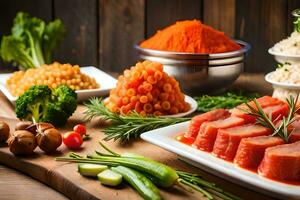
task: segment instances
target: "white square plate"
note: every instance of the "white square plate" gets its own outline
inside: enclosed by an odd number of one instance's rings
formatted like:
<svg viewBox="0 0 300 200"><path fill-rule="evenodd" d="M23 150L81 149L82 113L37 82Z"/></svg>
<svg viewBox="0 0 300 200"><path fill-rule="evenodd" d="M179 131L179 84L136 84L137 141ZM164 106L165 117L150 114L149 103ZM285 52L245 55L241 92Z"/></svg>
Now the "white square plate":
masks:
<svg viewBox="0 0 300 200"><path fill-rule="evenodd" d="M95 67L91 66L86 66L88 67L82 67L80 68L81 72L91 77L95 78L96 82L100 85L100 88L96 89L79 90L77 91L76 92L78 96L78 101L83 101L89 99L90 97L94 97L103 96L108 94L110 90L116 87L117 80L108 74ZM9 91L6 86L6 80L13 74L11 73L7 73L5 74L0 74L0 89L3 93L11 102L11 103L15 104L17 97L12 96L12 95Z"/></svg>
<svg viewBox="0 0 300 200"><path fill-rule="evenodd" d="M295 185L291 185L279 182L264 178L253 172L240 168L236 167L233 163L225 161L214 156L209 153L196 149L190 146L184 144L175 140L176 136L185 132L188 130L189 121L181 123L162 128L156 129L142 134L141 138L151 143L161 147L178 155L182 158L181 159L197 167L235 183L266 194L273 196L277 198L288 199L300 199L300 186Z"/></svg>

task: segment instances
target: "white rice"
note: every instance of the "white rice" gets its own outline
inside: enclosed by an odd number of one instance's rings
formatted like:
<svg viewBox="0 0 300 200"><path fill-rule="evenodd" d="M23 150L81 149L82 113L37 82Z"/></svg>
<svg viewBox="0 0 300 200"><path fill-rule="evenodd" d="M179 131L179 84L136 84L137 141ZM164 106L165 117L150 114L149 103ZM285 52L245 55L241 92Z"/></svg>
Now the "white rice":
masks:
<svg viewBox="0 0 300 200"><path fill-rule="evenodd" d="M291 36L275 44L273 48L274 52L283 53L283 54L292 55L300 55L300 33L296 31L294 31L291 35Z"/></svg>
<svg viewBox="0 0 300 200"><path fill-rule="evenodd" d="M292 64L286 63L281 67L276 69L276 71L274 71L270 77L273 81L285 83L298 84L300 84L300 63L294 63Z"/></svg>

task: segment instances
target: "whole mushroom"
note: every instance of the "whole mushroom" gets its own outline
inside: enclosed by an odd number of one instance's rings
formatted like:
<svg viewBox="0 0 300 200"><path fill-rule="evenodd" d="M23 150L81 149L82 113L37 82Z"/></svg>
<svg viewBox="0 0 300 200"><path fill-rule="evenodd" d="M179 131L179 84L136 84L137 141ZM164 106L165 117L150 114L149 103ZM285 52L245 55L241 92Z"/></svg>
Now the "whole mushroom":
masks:
<svg viewBox="0 0 300 200"><path fill-rule="evenodd" d="M45 129L46 130L40 129L38 127L38 132L36 136L37 143L40 149L41 149L45 152L48 153L54 152L62 143L62 138L61 134L57 129L53 128Z"/></svg>
<svg viewBox="0 0 300 200"><path fill-rule="evenodd" d="M32 154L37 145L35 137L31 132L24 130L18 130L14 132L8 140L9 149L13 154L18 155L27 155Z"/></svg>
<svg viewBox="0 0 300 200"><path fill-rule="evenodd" d="M21 121L17 123L15 127L15 130L25 130L34 123L30 121Z"/></svg>
<svg viewBox="0 0 300 200"><path fill-rule="evenodd" d="M0 144L3 143L5 143L9 137L10 133L10 129L8 125L8 124L3 121L0 121Z"/></svg>

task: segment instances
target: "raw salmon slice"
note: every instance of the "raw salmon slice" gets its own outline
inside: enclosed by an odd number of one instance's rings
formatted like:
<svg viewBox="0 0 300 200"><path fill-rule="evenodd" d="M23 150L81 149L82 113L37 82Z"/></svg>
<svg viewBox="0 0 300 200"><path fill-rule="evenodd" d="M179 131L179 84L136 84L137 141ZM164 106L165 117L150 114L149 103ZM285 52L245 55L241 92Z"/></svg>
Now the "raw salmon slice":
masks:
<svg viewBox="0 0 300 200"><path fill-rule="evenodd" d="M268 135L271 133L271 130L265 127L258 125L243 125L245 126L241 126L225 129L219 129L215 143L213 149L213 155L214 155L225 160L231 161L233 160L235 156L240 142L242 138L255 137L257 136Z"/></svg>
<svg viewBox="0 0 300 200"><path fill-rule="evenodd" d="M288 109L288 107L286 103L276 98L275 98L268 96L263 96L265 97L258 98L257 101L259 104L263 109L267 107L281 105L284 107L283 110L286 108ZM245 123L254 123L256 119L254 118L256 117L246 114L243 110L250 110L249 109L246 104L242 104L237 107L232 109L231 111L232 115L240 117L244 119L245 121ZM256 108L254 101L250 101L248 104L253 107ZM274 114L277 114L276 118L280 113L280 111L276 111L278 110L274 111ZM283 109L280 107L275 107L280 110ZM270 111L272 111L272 109L266 110L268 111L270 115ZM275 118L272 112L273 119L275 119ZM285 113L286 115L285 111L282 111L284 115ZM244 109L242 110L240 109Z"/></svg>
<svg viewBox="0 0 300 200"><path fill-rule="evenodd" d="M271 106L264 108L263 109L263 110L269 117L270 115L273 121L275 120L279 120L283 118L283 117L288 115L289 109L289 107L287 103L282 103L282 104Z"/></svg>
<svg viewBox="0 0 300 200"><path fill-rule="evenodd" d="M269 178L279 180L295 181L299 181L300 179L300 141L290 144L286 144L268 148L266 149L264 157L258 169L258 173L263 176Z"/></svg>
<svg viewBox="0 0 300 200"><path fill-rule="evenodd" d="M191 119L191 123L190 123L188 131L184 136L187 138L196 138L198 134L200 127L203 122L209 121L213 121L226 118L227 116L228 118L230 114L228 110L222 109L215 109L217 110L210 111L196 116Z"/></svg>
<svg viewBox="0 0 300 200"><path fill-rule="evenodd" d="M290 131L292 131L289 137L289 141L292 143L299 141L300 141L300 119L298 119L292 123L289 128L290 128Z"/></svg>
<svg viewBox="0 0 300 200"><path fill-rule="evenodd" d="M218 129L223 128L228 128L236 126L243 125L244 123L244 119L237 117L233 116L225 119L209 122L205 122L201 125L198 136L197 137L193 145L195 147L201 150L210 152L214 149L213 148L217 135Z"/></svg>
<svg viewBox="0 0 300 200"><path fill-rule="evenodd" d="M241 141L238 147L238 148L234 161L234 163L243 168L251 169L256 170L263 159L266 148L271 147L282 144L284 144L284 142L281 138L277 137L267 136L257 136L259 137L243 138Z"/></svg>

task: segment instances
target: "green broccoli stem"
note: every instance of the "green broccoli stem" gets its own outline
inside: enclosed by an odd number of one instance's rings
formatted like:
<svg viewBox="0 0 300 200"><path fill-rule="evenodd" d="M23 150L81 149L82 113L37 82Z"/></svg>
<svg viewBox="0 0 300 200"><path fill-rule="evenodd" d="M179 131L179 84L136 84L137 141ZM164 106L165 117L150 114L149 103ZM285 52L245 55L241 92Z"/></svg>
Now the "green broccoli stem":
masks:
<svg viewBox="0 0 300 200"><path fill-rule="evenodd" d="M28 36L31 48L32 60L34 64L35 67L39 67L45 63L42 51L41 45L41 41L38 39L36 38L35 40L33 37L30 33L31 32L27 31L26 32Z"/></svg>
<svg viewBox="0 0 300 200"><path fill-rule="evenodd" d="M32 119L28 119L28 120L32 120L34 122L40 122L40 109L41 103L36 103L38 104L35 104L29 107L30 110L32 114Z"/></svg>

